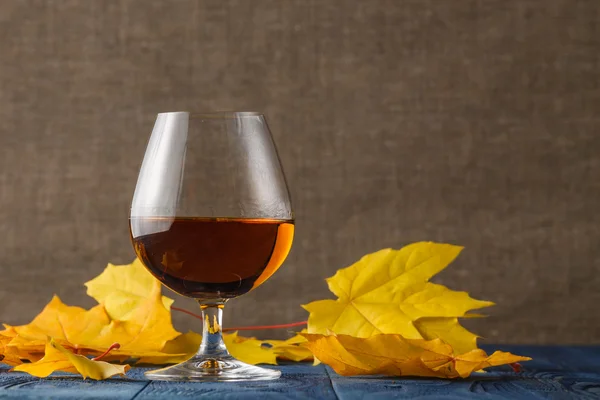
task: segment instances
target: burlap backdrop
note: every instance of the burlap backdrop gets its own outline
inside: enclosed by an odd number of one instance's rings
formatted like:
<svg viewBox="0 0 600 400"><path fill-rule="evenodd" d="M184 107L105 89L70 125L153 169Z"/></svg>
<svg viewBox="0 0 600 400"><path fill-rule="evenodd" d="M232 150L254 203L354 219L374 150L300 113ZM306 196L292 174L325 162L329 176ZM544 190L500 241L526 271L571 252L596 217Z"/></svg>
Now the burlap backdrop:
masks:
<svg viewBox="0 0 600 400"><path fill-rule="evenodd" d="M258 290L229 304L226 325L282 323L306 318L300 304L329 295L323 279L367 252L420 240L435 240L466 245L465 253L439 280L445 284L497 302L489 318L469 325L492 342L600 342L600 156L600 1L554 0L266 1L4 1L0 2L0 320L14 324L28 322L56 292L69 304L92 305L81 284L101 271L107 262L125 263L133 258L127 226L128 209L145 145L157 111L246 109L263 111L268 115L293 194L297 219L297 234L291 255L281 271ZM178 327L196 326L187 316L178 316Z"/></svg>

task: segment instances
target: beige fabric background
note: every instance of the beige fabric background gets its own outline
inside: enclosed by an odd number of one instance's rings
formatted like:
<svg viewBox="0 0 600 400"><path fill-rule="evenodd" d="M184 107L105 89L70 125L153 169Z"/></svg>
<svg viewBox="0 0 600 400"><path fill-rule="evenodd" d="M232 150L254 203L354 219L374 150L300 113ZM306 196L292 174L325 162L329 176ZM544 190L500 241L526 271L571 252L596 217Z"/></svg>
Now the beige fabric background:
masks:
<svg viewBox="0 0 600 400"><path fill-rule="evenodd" d="M259 290L231 302L226 315L226 325L282 323L306 318L299 304L329 296L323 279L368 252L421 240L435 240L466 245L466 251L438 280L450 286L499 303L485 320L469 321L469 326L492 342L600 343L600 116L600 2L593 0L519 0L219 1L1 1L0 7L0 320L14 324L28 322L56 292L68 303L92 306L81 284L101 271L107 262L126 263L134 256L128 239L127 214L141 159L157 111L237 109L265 111L269 119L292 190L297 218L297 235L292 253L283 268ZM196 325L186 316L177 316L179 328ZM176 300L193 309L192 301Z"/></svg>

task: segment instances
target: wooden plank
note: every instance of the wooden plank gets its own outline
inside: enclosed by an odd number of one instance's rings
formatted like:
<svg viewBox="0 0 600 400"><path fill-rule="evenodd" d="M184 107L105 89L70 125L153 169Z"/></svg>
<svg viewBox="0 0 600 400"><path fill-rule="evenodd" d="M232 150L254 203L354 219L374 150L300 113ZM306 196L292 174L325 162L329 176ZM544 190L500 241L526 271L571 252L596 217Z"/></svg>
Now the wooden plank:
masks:
<svg viewBox="0 0 600 400"><path fill-rule="evenodd" d="M557 373L551 374L536 374L526 373L520 376L516 376L512 373L492 373L482 374L463 380L452 380L413 378L395 378L373 377L350 378L337 376L333 371L329 370L334 388L339 398L343 400L358 400L366 398L380 399L394 398L403 399L480 399L484 396L491 399L516 399L555 398L567 395L585 395L590 396L590 392L584 387L576 386L567 386L560 383L560 379L565 379L595 385L599 385L600 381L590 381L588 377Z"/></svg>
<svg viewBox="0 0 600 400"><path fill-rule="evenodd" d="M492 368L488 373L475 374L468 379L450 380L415 378L359 377L341 377L327 366L327 371L331 378L334 389L341 400L358 400L366 398L431 399L479 399L483 398L496 399L529 399L542 398L547 399L600 398L600 347L508 346L485 346L487 351L502 350L533 357L533 361L525 363L523 372L518 374L505 367Z"/></svg>
<svg viewBox="0 0 600 400"><path fill-rule="evenodd" d="M47 379L38 379L22 373L7 373L8 367L0 367L0 398L38 399L43 398L104 399L155 399L168 397L193 398L206 396L227 399L305 399L309 398L350 400L368 398L469 399L541 399L600 398L600 347L520 346L484 346L488 352L497 349L534 357L533 361L524 364L524 371L518 375L506 367L499 367L486 374L478 374L468 379L451 381L438 379L369 377L341 377L322 365L314 367L305 363L281 365L282 378L276 381L227 383L199 383L146 381L142 373L149 368L133 368L126 377L98 382L64 374Z"/></svg>
<svg viewBox="0 0 600 400"><path fill-rule="evenodd" d="M0 368L0 398L33 399L46 398L50 397L72 399L131 399L147 385L147 381L138 376L123 378L112 379L104 381L84 380L77 376L64 373L58 373L49 378L42 379L30 376L24 373L8 372L8 367Z"/></svg>

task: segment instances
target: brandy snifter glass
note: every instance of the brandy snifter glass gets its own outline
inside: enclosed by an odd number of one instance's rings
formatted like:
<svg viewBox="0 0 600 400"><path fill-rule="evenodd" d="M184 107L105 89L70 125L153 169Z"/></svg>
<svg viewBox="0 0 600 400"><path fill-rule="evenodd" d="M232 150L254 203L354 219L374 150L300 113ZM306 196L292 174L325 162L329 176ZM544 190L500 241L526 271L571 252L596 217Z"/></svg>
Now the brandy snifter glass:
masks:
<svg viewBox="0 0 600 400"><path fill-rule="evenodd" d="M131 240L138 257L150 272L168 288L182 295L196 299L200 306L203 319L202 343L197 353L190 359L180 364L145 373L148 378L156 380L228 381L276 379L281 375L278 370L252 366L235 359L228 353L222 337L222 311L227 300L242 295L262 284L281 266L291 248L294 232L294 217L287 185L274 142L263 114L252 112L228 112L206 113L170 112L158 114L143 160L131 206L130 219Z"/></svg>

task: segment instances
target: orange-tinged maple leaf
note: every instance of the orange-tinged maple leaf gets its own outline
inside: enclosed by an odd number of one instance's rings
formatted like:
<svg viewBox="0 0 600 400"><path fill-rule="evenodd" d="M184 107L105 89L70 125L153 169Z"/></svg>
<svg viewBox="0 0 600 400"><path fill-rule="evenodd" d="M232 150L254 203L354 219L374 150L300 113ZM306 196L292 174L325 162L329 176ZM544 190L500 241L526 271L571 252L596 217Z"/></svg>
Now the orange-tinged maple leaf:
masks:
<svg viewBox="0 0 600 400"><path fill-rule="evenodd" d="M13 368L14 371L26 372L37 377L46 377L55 371L59 371L75 373L79 373L84 379L88 377L97 380L105 379L115 375L125 375L126 371L130 368L129 365L116 365L101 361L95 361L81 355L74 354L53 340L49 340L45 347L45 353L44 357L37 361L32 363L22 364Z"/></svg>
<svg viewBox="0 0 600 400"><path fill-rule="evenodd" d="M155 289L136 309L132 310L130 320L126 321L111 320L101 304L89 310L66 305L56 296L31 323L24 326L8 327L18 334L6 345L22 352L37 354L42 352L46 345L47 336L53 337L55 341L66 347L90 354L98 354L115 342L120 344L120 349L114 351L111 356L124 358L129 357L157 356L168 341L180 335L172 326L170 312L162 302L160 291Z"/></svg>
<svg viewBox="0 0 600 400"><path fill-rule="evenodd" d="M88 310L78 307L64 305L58 296L54 296L42 311L28 325L9 327L17 334L16 339L10 345L18 343L24 348L28 343L33 348L41 345L42 349L46 347L47 337L51 337L70 346L81 346L92 345L100 350L106 348L116 341L109 336L114 336L110 328L111 320L101 305Z"/></svg>
<svg viewBox="0 0 600 400"><path fill-rule="evenodd" d="M18 365L22 363L21 358L16 350L7 346L14 337L5 335L0 333L0 362L13 366Z"/></svg>
<svg viewBox="0 0 600 400"><path fill-rule="evenodd" d="M529 358L498 351L489 356L481 349L472 350L464 354L456 356L452 347L440 340L407 339L398 334L380 334L365 338L360 338L344 335L301 334L309 340L301 345L306 347L322 362L333 368L338 374L346 376L361 375L416 376L447 378L466 378L472 373L488 367L530 360Z"/></svg>
<svg viewBox="0 0 600 400"><path fill-rule="evenodd" d="M471 310L491 306L492 302L476 300L472 298L465 292L457 292L440 285L428 282L431 277L442 270L458 256L463 247L429 242L420 242L406 246L399 250L385 249L365 256L349 267L337 271L335 275L327 280L330 289L338 298L334 300L322 300L313 302L303 306L310 313L308 321L308 332L325 334L329 331L364 338L383 333L396 333L412 339L432 339L439 337L449 343L460 353L476 348L476 336L459 325L458 318L468 316L467 312Z"/></svg>

